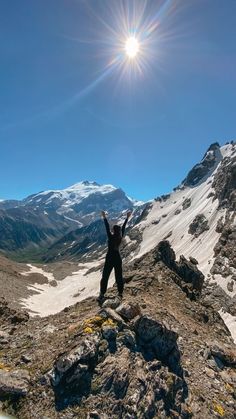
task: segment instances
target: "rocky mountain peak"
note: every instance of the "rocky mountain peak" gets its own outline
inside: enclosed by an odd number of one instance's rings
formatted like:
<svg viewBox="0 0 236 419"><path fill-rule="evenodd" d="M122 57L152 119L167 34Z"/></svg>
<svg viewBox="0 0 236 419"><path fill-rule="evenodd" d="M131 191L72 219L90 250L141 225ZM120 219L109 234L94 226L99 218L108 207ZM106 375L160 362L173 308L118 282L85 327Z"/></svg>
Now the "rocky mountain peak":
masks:
<svg viewBox="0 0 236 419"><path fill-rule="evenodd" d="M220 148L220 144L217 142L213 143L209 146L209 147L207 151L207 152L210 151L214 151Z"/></svg>
<svg viewBox="0 0 236 419"><path fill-rule="evenodd" d="M94 181L91 181L85 180L81 182L82 185L89 186L89 185L94 186L101 186L101 185Z"/></svg>
<svg viewBox="0 0 236 419"><path fill-rule="evenodd" d="M192 168L185 179L184 179L182 183L184 186L193 187L205 180L206 177L211 175L214 170L219 163L222 158L222 155L220 151L220 147L218 143L213 143L213 145L212 143L205 154L204 153L203 159Z"/></svg>

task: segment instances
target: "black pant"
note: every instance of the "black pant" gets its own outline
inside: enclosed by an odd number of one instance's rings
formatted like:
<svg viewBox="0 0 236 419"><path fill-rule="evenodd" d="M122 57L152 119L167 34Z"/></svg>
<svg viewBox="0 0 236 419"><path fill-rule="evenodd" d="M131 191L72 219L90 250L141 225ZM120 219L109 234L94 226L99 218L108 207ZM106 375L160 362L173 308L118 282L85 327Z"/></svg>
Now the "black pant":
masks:
<svg viewBox="0 0 236 419"><path fill-rule="evenodd" d="M123 286L122 265L122 260L120 255L118 251L113 253L107 253L104 267L100 286L100 290L101 294L105 294L107 289L108 281L110 275L113 268L114 268L115 272L115 277L118 290L119 294L123 293L124 284Z"/></svg>

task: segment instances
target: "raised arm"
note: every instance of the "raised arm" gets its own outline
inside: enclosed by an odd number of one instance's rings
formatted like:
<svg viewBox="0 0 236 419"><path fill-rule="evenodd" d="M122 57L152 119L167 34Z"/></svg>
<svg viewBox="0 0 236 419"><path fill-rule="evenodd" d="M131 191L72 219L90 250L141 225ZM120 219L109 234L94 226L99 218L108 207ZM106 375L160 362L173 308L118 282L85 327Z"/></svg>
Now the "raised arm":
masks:
<svg viewBox="0 0 236 419"><path fill-rule="evenodd" d="M103 217L106 230L108 238L112 237L111 236L110 227L108 221L106 217L106 215L105 211L102 211L101 214L102 218Z"/></svg>
<svg viewBox="0 0 236 419"><path fill-rule="evenodd" d="M124 236L125 230L126 225L128 221L128 218L126 218L122 226L122 238Z"/></svg>
<svg viewBox="0 0 236 419"><path fill-rule="evenodd" d="M129 211L128 210L126 218L122 226L122 238L124 236L126 224L127 224L128 220L130 217L132 213L133 212Z"/></svg>

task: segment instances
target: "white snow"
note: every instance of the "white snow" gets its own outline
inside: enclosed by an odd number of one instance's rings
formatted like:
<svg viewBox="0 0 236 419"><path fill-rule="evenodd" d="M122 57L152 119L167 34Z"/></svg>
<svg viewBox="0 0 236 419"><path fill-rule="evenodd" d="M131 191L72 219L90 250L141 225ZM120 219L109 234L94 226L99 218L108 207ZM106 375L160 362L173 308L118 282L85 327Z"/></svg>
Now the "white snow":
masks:
<svg viewBox="0 0 236 419"><path fill-rule="evenodd" d="M232 315L226 312L225 312L221 309L219 312L219 313L222 318L224 322L228 328L232 336L235 343L236 345L236 316L232 316Z"/></svg>
<svg viewBox="0 0 236 419"><path fill-rule="evenodd" d="M132 198L129 196L126 197L132 202L135 207L138 207L143 205L148 202L145 202L140 200L136 200Z"/></svg>
<svg viewBox="0 0 236 419"><path fill-rule="evenodd" d="M173 192L165 202L154 202L153 206L146 220L139 224L140 228L143 233L143 239L138 254L134 257L139 257L153 248L171 232L173 233L168 238L176 253L177 258L182 254L187 257L191 256L196 258L199 263L199 267L205 275L209 272L213 262L213 249L219 238L219 234L215 231L217 222L220 217L224 215L224 211L216 211L218 204L218 200L212 201L212 197L207 198L212 189L209 179L196 188L187 188ZM202 213L206 216L210 228L197 238L188 233L189 225L197 215ZM186 198L191 199L191 206L183 211L182 204ZM176 210L182 210L179 214L175 215ZM155 223L159 220L159 223ZM205 245L207 242L207 248Z"/></svg>
<svg viewBox="0 0 236 419"><path fill-rule="evenodd" d="M83 224L77 220L76 220L64 215L64 218L74 222L77 223L81 228L83 225Z"/></svg>
<svg viewBox="0 0 236 419"><path fill-rule="evenodd" d="M38 203L41 199L41 198L50 194L49 198L46 200L46 204L48 204L55 199L59 199L63 201L63 207L68 207L76 203L80 203L83 199L88 197L90 195L95 193L104 194L110 193L116 189L113 185L107 184L109 185L100 185L94 182L83 181L62 190L49 190L41 192L35 195L33 199Z"/></svg>
<svg viewBox="0 0 236 419"><path fill-rule="evenodd" d="M42 317L59 312L68 306L72 305L89 297L98 295L100 286L101 272L100 270L86 274L91 268L98 266L100 262L94 263L78 264L78 271L74 272L62 280L57 282L57 286L53 287L48 284L38 284L30 285L28 289L38 293L21 300L22 305L28 310L32 311L31 316L38 315ZM53 275L46 272L41 268L38 268L31 265L31 273L36 272L48 277L50 279L55 279ZM109 286L114 285L114 275L112 272L109 282Z"/></svg>

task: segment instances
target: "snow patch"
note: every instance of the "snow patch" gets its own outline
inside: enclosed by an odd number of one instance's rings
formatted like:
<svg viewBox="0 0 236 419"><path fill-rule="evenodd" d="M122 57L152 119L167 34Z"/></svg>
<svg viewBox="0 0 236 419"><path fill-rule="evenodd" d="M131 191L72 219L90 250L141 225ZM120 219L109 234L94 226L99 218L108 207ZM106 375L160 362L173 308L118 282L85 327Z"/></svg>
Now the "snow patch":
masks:
<svg viewBox="0 0 236 419"><path fill-rule="evenodd" d="M233 316L227 312L225 312L221 309L219 312L219 313L223 320L230 332L233 338L235 345L236 343L236 316Z"/></svg>
<svg viewBox="0 0 236 419"><path fill-rule="evenodd" d="M78 264L78 271L74 272L62 280L57 282L57 286L53 287L48 284L38 284L30 285L28 289L38 293L21 300L21 303L25 309L30 310L30 315L33 316L38 315L42 317L57 313L64 309L66 307L72 305L89 297L98 295L100 287L101 274L100 270L88 273L89 270L99 265L102 261L98 261L95 263ZM42 269L30 265L31 269L30 273L35 272L43 274L44 276L51 275L55 279L53 275L46 272ZM109 288L113 285L115 281L113 272L109 280ZM28 272L23 275L29 274Z"/></svg>

